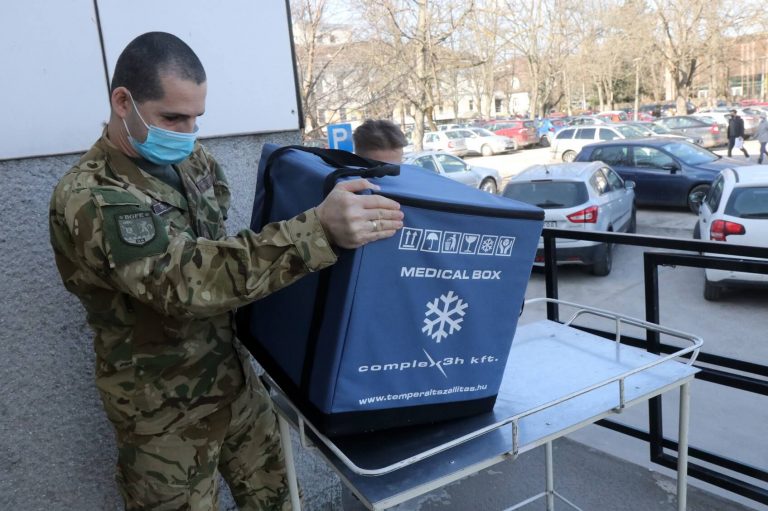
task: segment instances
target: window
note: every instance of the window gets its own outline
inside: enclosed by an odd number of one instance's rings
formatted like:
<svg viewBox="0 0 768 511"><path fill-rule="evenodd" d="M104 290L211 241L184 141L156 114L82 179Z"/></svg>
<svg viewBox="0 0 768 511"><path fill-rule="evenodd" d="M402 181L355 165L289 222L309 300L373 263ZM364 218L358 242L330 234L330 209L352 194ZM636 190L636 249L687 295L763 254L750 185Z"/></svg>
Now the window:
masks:
<svg viewBox="0 0 768 511"><path fill-rule="evenodd" d="M617 134L611 130L606 128L600 128L598 134L599 132L599 139L602 140L609 141L607 140L612 140L618 138Z"/></svg>
<svg viewBox="0 0 768 511"><path fill-rule="evenodd" d="M595 137L596 128L581 128L577 131L575 139L593 140Z"/></svg>
<svg viewBox="0 0 768 511"><path fill-rule="evenodd" d="M602 170L606 177L610 186L611 190L619 190L624 188L624 182L620 176L610 168L604 167Z"/></svg>
<svg viewBox="0 0 768 511"><path fill-rule="evenodd" d="M609 165L624 166L628 164L628 157L627 159L628 149L626 146L610 146L608 147L597 147L592 153L590 157L590 161L601 161Z"/></svg>
<svg viewBox="0 0 768 511"><path fill-rule="evenodd" d="M445 134L448 138L453 139L458 139L465 138L461 131L446 131Z"/></svg>
<svg viewBox="0 0 768 511"><path fill-rule="evenodd" d="M576 129L565 129L561 131L556 135L556 139L561 140L567 139L571 139L573 138L576 131Z"/></svg>
<svg viewBox="0 0 768 511"><path fill-rule="evenodd" d="M600 169L594 173L590 179L590 182L592 186L597 192L600 196L606 193L611 190L610 189L607 179Z"/></svg>
<svg viewBox="0 0 768 511"><path fill-rule="evenodd" d="M439 162L442 167L444 172L451 173L462 172L466 170L466 166L464 162L458 158L445 154L437 154L433 157Z"/></svg>
<svg viewBox="0 0 768 511"><path fill-rule="evenodd" d="M504 196L513 199L532 204L545 209L560 208L570 208L587 202L588 195L585 183L579 182L540 181L542 182L510 182L504 190Z"/></svg>
<svg viewBox="0 0 768 511"><path fill-rule="evenodd" d="M718 176L713 183L709 191L706 196L705 201L711 211L713 212L717 211L722 196L724 184L724 180L722 176Z"/></svg>
<svg viewBox="0 0 768 511"><path fill-rule="evenodd" d="M744 187L735 189L732 193L725 209L725 214L730 215L737 216L741 218L768 218L768 188L764 187Z"/></svg>
<svg viewBox="0 0 768 511"><path fill-rule="evenodd" d="M655 148L647 147L634 147L634 166L640 168L647 168L653 170L664 170L663 167L668 166L675 165L675 162L673 158Z"/></svg>
<svg viewBox="0 0 768 511"><path fill-rule="evenodd" d="M419 166L437 173L438 170L431 156L425 156L419 158L414 161L415 165Z"/></svg>
<svg viewBox="0 0 768 511"><path fill-rule="evenodd" d="M496 98L495 101L495 112L497 113L501 113L502 111L502 103L503 103L502 99L498 98Z"/></svg>
<svg viewBox="0 0 768 511"><path fill-rule="evenodd" d="M474 110L474 101L475 100L471 99L469 101L469 110L472 111Z"/></svg>

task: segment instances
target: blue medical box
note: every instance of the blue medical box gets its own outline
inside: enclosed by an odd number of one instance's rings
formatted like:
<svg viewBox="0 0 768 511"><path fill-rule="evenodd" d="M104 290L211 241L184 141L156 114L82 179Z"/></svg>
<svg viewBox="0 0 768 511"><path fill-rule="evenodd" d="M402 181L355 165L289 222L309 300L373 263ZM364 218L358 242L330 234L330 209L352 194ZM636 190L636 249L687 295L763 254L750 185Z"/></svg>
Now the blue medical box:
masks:
<svg viewBox="0 0 768 511"><path fill-rule="evenodd" d="M338 180L364 175L381 187L376 193L401 203L405 226L394 237L374 242L355 250L340 250L337 264L314 274L237 311L238 336L263 367L314 424L331 436L438 421L492 410L517 323L543 223L542 209L477 190L416 166L394 166L363 159L343 151L268 145L262 151L251 228L258 232L266 223L288 219L320 203Z"/></svg>

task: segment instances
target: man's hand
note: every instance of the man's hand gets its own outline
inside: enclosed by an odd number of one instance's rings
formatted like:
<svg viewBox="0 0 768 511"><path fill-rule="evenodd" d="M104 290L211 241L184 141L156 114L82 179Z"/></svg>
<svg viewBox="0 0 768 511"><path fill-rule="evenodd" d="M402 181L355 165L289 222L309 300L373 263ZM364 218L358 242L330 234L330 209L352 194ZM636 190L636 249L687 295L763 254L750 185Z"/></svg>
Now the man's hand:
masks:
<svg viewBox="0 0 768 511"><path fill-rule="evenodd" d="M324 201L316 207L316 213L320 222L334 245L343 248L356 248L373 241L393 236L397 230L403 227L403 215L397 202L378 195L359 195L355 193L368 189L377 190L377 186L363 179L357 179L338 183Z"/></svg>

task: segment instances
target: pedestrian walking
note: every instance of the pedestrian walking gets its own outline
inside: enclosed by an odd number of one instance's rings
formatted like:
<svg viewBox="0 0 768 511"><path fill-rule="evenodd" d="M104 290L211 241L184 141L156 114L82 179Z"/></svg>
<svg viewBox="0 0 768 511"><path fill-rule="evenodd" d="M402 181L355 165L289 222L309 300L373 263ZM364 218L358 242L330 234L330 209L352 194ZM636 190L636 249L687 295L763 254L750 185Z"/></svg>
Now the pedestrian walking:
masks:
<svg viewBox="0 0 768 511"><path fill-rule="evenodd" d="M763 155L768 154L766 151L766 144L768 144L768 119L765 114L762 114L760 122L757 128L756 137L760 144L760 149L758 158L757 163L762 165L763 159Z"/></svg>
<svg viewBox="0 0 768 511"><path fill-rule="evenodd" d="M728 142L728 156L731 157L733 148L735 147L743 152L745 158L749 158L749 155L746 149L743 145L744 139L744 123L742 118L738 114L736 110L731 110L727 128Z"/></svg>

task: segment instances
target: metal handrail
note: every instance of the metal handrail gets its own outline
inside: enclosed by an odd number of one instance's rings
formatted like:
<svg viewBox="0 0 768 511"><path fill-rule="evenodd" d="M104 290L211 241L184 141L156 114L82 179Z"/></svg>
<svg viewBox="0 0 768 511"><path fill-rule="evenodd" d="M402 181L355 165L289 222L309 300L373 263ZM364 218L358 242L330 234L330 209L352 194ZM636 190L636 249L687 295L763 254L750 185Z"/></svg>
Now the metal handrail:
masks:
<svg viewBox="0 0 768 511"><path fill-rule="evenodd" d="M507 452L516 458L519 451L519 421L525 418L602 387L619 382L619 405L615 410L619 411L625 407L624 380L630 376L693 352L686 365L691 365L697 356L704 340L692 334L605 310L550 298L536 298L525 301L526 305L541 302L554 303L579 309L574 315L573 320L583 314L590 314L615 320L616 327L624 323L659 332L691 342L690 346L637 368L626 371L616 376L589 386L516 415L479 429L450 441L383 467L372 469L360 467L351 460L328 438L324 435L298 410L274 381L269 378L269 387L281 394L296 414L301 444L306 447L309 443L305 437L308 426L317 438L350 470L356 474L364 476L380 476L408 466L511 424L512 428L512 450Z"/></svg>

